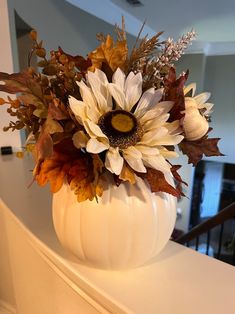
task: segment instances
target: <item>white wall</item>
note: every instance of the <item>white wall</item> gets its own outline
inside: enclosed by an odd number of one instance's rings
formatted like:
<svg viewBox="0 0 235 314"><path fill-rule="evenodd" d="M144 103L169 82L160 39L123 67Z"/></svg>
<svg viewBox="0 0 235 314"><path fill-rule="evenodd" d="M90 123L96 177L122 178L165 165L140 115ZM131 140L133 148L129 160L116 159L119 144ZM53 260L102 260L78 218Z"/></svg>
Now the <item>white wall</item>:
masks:
<svg viewBox="0 0 235 314"><path fill-rule="evenodd" d="M98 43L96 39L96 32L113 33L113 26L79 9L63 0L9 0L9 3L12 10L15 9L21 18L29 25L37 30L41 39L43 39L46 49L57 49L59 44L66 51L72 54L79 54L85 56L90 51L96 47ZM117 16L117 23L121 24L121 16Z"/></svg>
<svg viewBox="0 0 235 314"><path fill-rule="evenodd" d="M179 172L183 180L188 183L188 187L184 187L184 194L187 196L182 198L178 202L178 208L180 208L182 212L182 217L177 220L176 227L179 229L186 231L188 230L190 215L191 196L192 190L194 171L194 169L191 164L189 166L187 156L182 156L174 161L174 164L178 164L183 165ZM176 63L177 70L178 76L182 72L189 69L189 77L186 85L192 82L197 82L197 92L199 93L203 90L203 86L205 66L205 56L202 54L190 54L188 55L183 55L181 59Z"/></svg>
<svg viewBox="0 0 235 314"><path fill-rule="evenodd" d="M8 72L12 73L14 71L13 66L12 47L10 38L10 25L8 11L7 0L1 0L0 3L0 41L1 45L0 58L0 72ZM0 106L0 146L7 146L9 145L14 147L18 147L21 145L20 134L19 132L10 133L6 133L2 131L3 127L8 124L9 118L10 117L6 112L6 106ZM5 98L6 94L0 92L0 97Z"/></svg>
<svg viewBox="0 0 235 314"><path fill-rule="evenodd" d="M43 39L44 45L48 50L57 49L59 45L67 52L71 54L77 54L85 56L90 51L94 49L98 44L96 37L96 32L113 33L113 26L99 19L92 16L68 3L63 0L0 0L0 39L1 45L5 48L1 50L0 67L0 71L14 72L19 70L18 53L16 35L14 9L18 14L28 25L37 30L41 39ZM1 118L0 121L0 146L9 145L16 147L21 147L20 132L3 132L1 128L9 123L10 116L6 114L6 105L0 109ZM133 43L134 40L132 36L128 36L129 42ZM121 24L121 16L117 16L117 22ZM7 1L9 8L9 16L6 5ZM27 53L24 58L27 59Z"/></svg>
<svg viewBox="0 0 235 314"><path fill-rule="evenodd" d="M211 125L214 129L211 135L214 137L222 137L219 143L220 151L227 156L221 157L212 157L207 160L214 160L220 162L235 163L235 92L235 55L228 55L224 56L212 56L207 58L205 81L205 89L212 93L211 102L215 104L212 116L212 121Z"/></svg>
<svg viewBox="0 0 235 314"><path fill-rule="evenodd" d="M221 152L227 156L219 157L206 157L205 160L213 160L219 162L235 163L235 141L234 137L235 131L235 125L234 121L235 115L235 55L211 56L206 57L201 54L196 55L185 55L178 63L178 72L188 69L190 69L190 74L188 82L197 82L197 92L207 91L212 93L209 102L214 103L214 111L211 118L212 122L209 124L213 127L213 131L210 133L210 137L220 137L219 147ZM189 218L190 200L184 199L177 204L183 211L183 218L177 222L177 227L185 230ZM186 158L182 158L185 160L178 159L179 163L183 165L181 173L182 177L189 183L192 183L193 175L192 168L187 165ZM190 187L187 194L190 198Z"/></svg>

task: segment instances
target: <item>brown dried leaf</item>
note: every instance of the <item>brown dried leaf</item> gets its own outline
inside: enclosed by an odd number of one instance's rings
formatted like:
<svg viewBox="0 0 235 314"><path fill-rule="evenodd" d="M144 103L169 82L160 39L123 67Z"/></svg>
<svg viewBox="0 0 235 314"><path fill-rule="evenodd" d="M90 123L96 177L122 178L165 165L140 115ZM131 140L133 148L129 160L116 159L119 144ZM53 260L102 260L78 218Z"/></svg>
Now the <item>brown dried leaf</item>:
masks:
<svg viewBox="0 0 235 314"><path fill-rule="evenodd" d="M208 156L206 157L213 156L224 156L220 151L217 145L220 138L208 138L208 134L212 129L211 127L209 131L204 137L200 139L195 141L188 141L184 139L179 145L179 146L183 153L187 155L188 157L188 163L192 163L195 167L196 166L198 162L202 159L203 155Z"/></svg>
<svg viewBox="0 0 235 314"><path fill-rule="evenodd" d="M32 94L23 94L25 95L21 95L17 97L20 102L27 106L29 105L33 105L37 107L38 106L44 106L43 102L36 96Z"/></svg>
<svg viewBox="0 0 235 314"><path fill-rule="evenodd" d="M86 59L81 56L77 55L78 56L73 56L64 52L60 46L58 49L58 50L60 53L66 56L69 62L74 62L75 66L82 72L86 72L87 70L92 64L90 58Z"/></svg>
<svg viewBox="0 0 235 314"><path fill-rule="evenodd" d="M46 55L46 50L43 48L38 48L40 49L36 49L36 55L39 57L44 58Z"/></svg>
<svg viewBox="0 0 235 314"><path fill-rule="evenodd" d="M171 172L175 180L179 183L181 183L187 186L189 185L184 181L182 179L178 172L178 170L183 166L179 165L171 165Z"/></svg>
<svg viewBox="0 0 235 314"><path fill-rule="evenodd" d="M13 94L22 93L22 95L18 96L18 99L24 103L26 105L33 104L36 106L41 106L45 103L44 98L44 97L40 84L34 80L30 74L30 70L27 70L22 72L18 73L9 74L1 72L0 73L0 81L3 81L5 84L0 85L0 91Z"/></svg>
<svg viewBox="0 0 235 314"><path fill-rule="evenodd" d="M168 121L170 122L172 121L179 120L185 115L181 113L181 112L185 110L184 92L183 89L186 81L188 77L188 71L177 79L176 74L176 72L174 68L170 68L167 78L165 80L165 99L163 100L170 101L174 101L174 105L170 112L170 117Z"/></svg>
<svg viewBox="0 0 235 314"><path fill-rule="evenodd" d="M21 92L31 93L30 92L30 91L26 84L26 80L22 80L21 73L11 74L3 73L5 72L0 72L0 81L2 81L6 84L0 84L0 91L2 91L8 93L15 94Z"/></svg>
<svg viewBox="0 0 235 314"><path fill-rule="evenodd" d="M43 105L45 104L39 104L35 110L33 111L33 115L39 118L43 119L47 118L48 112L46 106Z"/></svg>
<svg viewBox="0 0 235 314"><path fill-rule="evenodd" d="M56 120L64 120L69 118L68 112L67 112L65 107L63 103L59 103L56 107L55 103L50 103L48 109L48 116Z"/></svg>
<svg viewBox="0 0 235 314"><path fill-rule="evenodd" d="M37 63L38 67L43 67L43 68L47 66L48 65L48 61L46 60L41 60Z"/></svg>
<svg viewBox="0 0 235 314"><path fill-rule="evenodd" d="M51 117L47 117L46 122L45 120L44 128L45 132L48 132L49 134L60 133L64 131L62 125L61 127L60 123L55 120L54 121Z"/></svg>
<svg viewBox="0 0 235 314"><path fill-rule="evenodd" d="M146 179L150 186L151 192L164 192L172 195L176 197L180 197L182 194L182 193L176 186L176 188L172 186L167 182L163 173L155 169L151 168L147 168L147 173L138 173L136 174L144 179Z"/></svg>
<svg viewBox="0 0 235 314"><path fill-rule="evenodd" d="M37 160L42 160L51 157L53 153L53 142L51 137L49 133L44 131L41 132L35 147L36 151L36 156Z"/></svg>

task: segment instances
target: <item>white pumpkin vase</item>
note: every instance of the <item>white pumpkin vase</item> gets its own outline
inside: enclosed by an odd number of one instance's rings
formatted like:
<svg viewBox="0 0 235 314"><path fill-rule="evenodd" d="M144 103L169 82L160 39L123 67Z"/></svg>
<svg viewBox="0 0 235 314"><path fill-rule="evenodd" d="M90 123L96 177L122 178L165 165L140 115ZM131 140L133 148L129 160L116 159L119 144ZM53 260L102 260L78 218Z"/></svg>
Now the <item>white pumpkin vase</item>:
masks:
<svg viewBox="0 0 235 314"><path fill-rule="evenodd" d="M56 233L62 245L76 256L81 262L93 267L107 269L124 269L133 268L142 265L155 256L163 249L170 237L174 227L176 218L176 198L166 193L152 193L146 183L141 179L137 177L137 183L133 185L126 183L122 183L119 187L109 184L108 189L104 191L103 195L99 200L87 201L79 203L68 185L64 184L60 191L54 194L53 199L53 220Z"/></svg>

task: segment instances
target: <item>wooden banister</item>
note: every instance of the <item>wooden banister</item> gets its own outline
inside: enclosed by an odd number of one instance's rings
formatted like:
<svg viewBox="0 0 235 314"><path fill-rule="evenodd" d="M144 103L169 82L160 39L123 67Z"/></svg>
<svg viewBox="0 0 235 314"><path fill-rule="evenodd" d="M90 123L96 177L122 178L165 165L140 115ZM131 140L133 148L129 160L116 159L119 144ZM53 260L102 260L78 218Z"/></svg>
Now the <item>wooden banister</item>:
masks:
<svg viewBox="0 0 235 314"><path fill-rule="evenodd" d="M181 236L174 241L181 244L184 244L198 237L202 234L207 232L218 225L219 225L223 224L226 220L232 219L235 215L235 202L233 202L233 203L226 207L217 214L204 222L196 226L187 233Z"/></svg>

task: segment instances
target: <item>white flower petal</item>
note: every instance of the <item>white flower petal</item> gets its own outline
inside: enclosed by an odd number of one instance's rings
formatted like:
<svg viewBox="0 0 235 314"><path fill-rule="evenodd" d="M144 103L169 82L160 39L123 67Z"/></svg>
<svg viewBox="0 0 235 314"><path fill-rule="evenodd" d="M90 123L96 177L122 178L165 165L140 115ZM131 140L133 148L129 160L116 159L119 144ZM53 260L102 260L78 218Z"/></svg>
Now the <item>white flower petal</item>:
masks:
<svg viewBox="0 0 235 314"><path fill-rule="evenodd" d="M151 101L148 107L148 111L149 110L155 107L157 103L160 103L158 102L162 99L163 93L163 88L162 88L155 90L154 96Z"/></svg>
<svg viewBox="0 0 235 314"><path fill-rule="evenodd" d="M151 88L144 92L135 110L134 115L138 118L145 112L146 112L149 105L154 95L154 88Z"/></svg>
<svg viewBox="0 0 235 314"><path fill-rule="evenodd" d="M101 112L97 110L96 106L95 108L91 108L87 106L86 109L86 114L87 118L97 124L99 120L99 119L101 116Z"/></svg>
<svg viewBox="0 0 235 314"><path fill-rule="evenodd" d="M157 109L161 109L161 112L164 113L168 113L172 108L174 104L174 102L172 101L163 101L161 102L160 102L154 105L151 110L154 110L155 108Z"/></svg>
<svg viewBox="0 0 235 314"><path fill-rule="evenodd" d="M100 141L94 138L91 138L87 143L87 144L86 148L87 152L95 154L97 154L103 151L108 149L109 148L109 144L108 146L107 144Z"/></svg>
<svg viewBox="0 0 235 314"><path fill-rule="evenodd" d="M83 101L80 101L73 97L74 96L69 96L69 104L72 111L76 117L76 118L80 124L84 124L83 123L82 121L87 118L86 113L86 107Z"/></svg>
<svg viewBox="0 0 235 314"><path fill-rule="evenodd" d="M137 102L140 98L142 93L142 76L140 72L133 76L130 76L130 73L128 76L125 83L125 92L127 107L126 105L126 110L131 111L132 108Z"/></svg>
<svg viewBox="0 0 235 314"><path fill-rule="evenodd" d="M196 100L197 105L200 105L206 103L206 101L210 98L211 94L207 92L203 92L205 93L202 93L194 97L195 102Z"/></svg>
<svg viewBox="0 0 235 314"><path fill-rule="evenodd" d="M142 155L140 151L133 146L130 146L123 151L124 153L125 154L126 154L134 158L138 158L138 159L142 157Z"/></svg>
<svg viewBox="0 0 235 314"><path fill-rule="evenodd" d="M79 131L75 133L72 138L74 146L78 148L81 148L86 147L87 143L89 139L86 134L82 131Z"/></svg>
<svg viewBox="0 0 235 314"><path fill-rule="evenodd" d="M88 72L87 77L89 83L91 87L93 93L96 99L100 113L103 114L106 112L107 112L108 107L107 102L107 89L104 85L100 80L100 79L96 74L92 72Z"/></svg>
<svg viewBox="0 0 235 314"><path fill-rule="evenodd" d="M164 136L163 137L158 139L157 141L157 138L154 142L154 145L176 145L178 144L183 140L184 136L180 135L174 135L168 134Z"/></svg>
<svg viewBox="0 0 235 314"><path fill-rule="evenodd" d="M199 104L198 108L200 109L205 108L206 110L204 113L204 115L208 115L208 114L212 113L212 109L214 105L215 104L210 103L206 103L200 106Z"/></svg>
<svg viewBox="0 0 235 314"><path fill-rule="evenodd" d="M132 169L136 170L135 171L144 173L147 171L145 167L144 166L142 159L142 155L140 151L134 147L132 146L131 146L126 149L123 150L123 156L124 158Z"/></svg>
<svg viewBox="0 0 235 314"><path fill-rule="evenodd" d="M118 106L122 108L124 110L126 110L127 106L126 100L125 96L123 92L118 85L112 84L114 83L110 83L108 84L108 88L110 92L110 93L116 102Z"/></svg>
<svg viewBox="0 0 235 314"><path fill-rule="evenodd" d="M85 120L83 123L84 126L86 131L90 136L92 138L98 138L96 137L103 138L107 138L107 137L102 131L99 126L92 122L93 121Z"/></svg>
<svg viewBox="0 0 235 314"><path fill-rule="evenodd" d="M96 107L96 101L94 96L90 88L82 81L78 82L77 83L78 87L79 85L81 95L84 102L85 103L91 107Z"/></svg>
<svg viewBox="0 0 235 314"><path fill-rule="evenodd" d="M126 91L127 85L129 85L131 81L135 76L134 72L132 70L128 75L125 81L125 85L124 88Z"/></svg>
<svg viewBox="0 0 235 314"><path fill-rule="evenodd" d="M164 114L159 116L158 117L148 121L142 124L143 129L145 132L150 131L154 129L159 128L164 125L165 127L166 122L168 119L170 115L168 114Z"/></svg>
<svg viewBox="0 0 235 314"><path fill-rule="evenodd" d="M167 114L165 113L169 112L172 107L174 103L171 101L163 101L165 102L161 102L156 105L150 110L145 113L140 119L140 122L142 125L148 121L156 118L160 115Z"/></svg>
<svg viewBox="0 0 235 314"><path fill-rule="evenodd" d="M169 163L167 162L163 156L159 155L157 156L143 156L144 165L160 171L164 173L170 172L171 167Z"/></svg>
<svg viewBox="0 0 235 314"><path fill-rule="evenodd" d="M140 151L142 155L152 156L153 155L158 155L159 153L159 149L155 147L150 147L145 145L141 145L137 144L135 147L136 149Z"/></svg>
<svg viewBox="0 0 235 314"><path fill-rule="evenodd" d="M176 120L170 123L166 123L165 122L164 127L166 127L171 135L177 135L181 133L182 133L182 128L180 126L180 121L178 120Z"/></svg>
<svg viewBox="0 0 235 314"><path fill-rule="evenodd" d="M177 152L169 150L167 150L167 149L163 147L159 149L160 154L165 158L169 159L170 158L175 158L179 156Z"/></svg>
<svg viewBox="0 0 235 314"><path fill-rule="evenodd" d="M106 112L109 110L112 110L112 98L110 94L107 85L108 87L108 80L104 72L96 68L95 73L98 78L99 78L100 82L100 84L99 91L106 100L107 109Z"/></svg>
<svg viewBox="0 0 235 314"><path fill-rule="evenodd" d="M141 141L140 143L144 145L153 146L159 145L159 141L161 141L161 138L167 135L168 134L168 130L166 128L162 127L156 130L153 130L146 133L142 136Z"/></svg>
<svg viewBox="0 0 235 314"><path fill-rule="evenodd" d="M110 147L107 153L106 152L105 166L109 171L118 175L121 173L124 161L120 154L119 153L119 149L117 148Z"/></svg>
<svg viewBox="0 0 235 314"><path fill-rule="evenodd" d="M138 104L134 114L137 118L141 118L145 113L150 111L156 107L162 97L163 91L163 89L154 90L154 88L150 88L143 94ZM161 107L160 105L159 108Z"/></svg>
<svg viewBox="0 0 235 314"><path fill-rule="evenodd" d="M118 86L119 86L120 89L124 92L125 77L126 77L123 71L119 68L114 72L112 79L112 82Z"/></svg>
<svg viewBox="0 0 235 314"><path fill-rule="evenodd" d="M104 85L107 85L108 84L108 80L104 72L97 68L95 69L95 73L100 80Z"/></svg>
<svg viewBox="0 0 235 314"><path fill-rule="evenodd" d="M196 83L192 83L188 85L184 88L184 95L186 95L191 89L192 91L192 97L194 97L196 89Z"/></svg>

